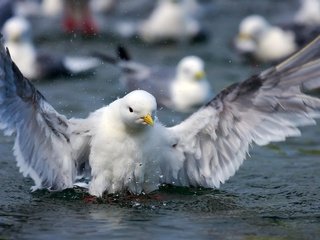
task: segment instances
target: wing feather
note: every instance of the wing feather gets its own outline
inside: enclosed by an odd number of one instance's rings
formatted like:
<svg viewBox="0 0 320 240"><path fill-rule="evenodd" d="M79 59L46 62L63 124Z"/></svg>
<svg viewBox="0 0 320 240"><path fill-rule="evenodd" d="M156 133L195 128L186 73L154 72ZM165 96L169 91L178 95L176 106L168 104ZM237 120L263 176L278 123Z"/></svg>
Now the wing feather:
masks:
<svg viewBox="0 0 320 240"><path fill-rule="evenodd" d="M16 157L18 167L24 176L30 176L35 182L34 190L40 188L62 189L72 187L76 173L77 158L73 157L78 150L71 145L70 138L74 138L73 132L76 127L72 124L62 115L55 111L55 110L35 88L30 81L23 77L17 66L12 61L8 51L5 50L1 43L0 50L0 126L4 133L8 135L16 133L14 147L14 154Z"/></svg>
<svg viewBox="0 0 320 240"><path fill-rule="evenodd" d="M303 92L305 84L312 81L312 86L317 89L320 85L320 36L312 43L295 55L277 66L264 71L260 75L254 76L243 82L234 84L223 90L205 106L181 123L168 129L175 136L179 139L176 148L180 153L176 159L171 159L171 164L176 166L175 161L183 162L180 168L167 166L171 173L165 172L166 177L163 182L184 186L188 185L208 187L218 187L236 173L248 154L249 149L252 144L265 145L271 142L282 141L291 136L300 136L299 126L311 125L316 123L314 118L320 118L320 100Z"/></svg>

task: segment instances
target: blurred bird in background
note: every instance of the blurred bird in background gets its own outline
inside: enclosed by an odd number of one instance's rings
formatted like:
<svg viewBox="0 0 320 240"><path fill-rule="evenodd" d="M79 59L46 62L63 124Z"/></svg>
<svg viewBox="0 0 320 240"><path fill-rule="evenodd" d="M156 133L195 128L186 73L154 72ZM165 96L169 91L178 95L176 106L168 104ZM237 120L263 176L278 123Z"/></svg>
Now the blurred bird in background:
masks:
<svg viewBox="0 0 320 240"><path fill-rule="evenodd" d="M283 24L283 28L293 31L295 33L295 37L297 44L301 47L307 44L312 40L317 37L320 33L320 0L300 0L300 8L295 14L291 23Z"/></svg>
<svg viewBox="0 0 320 240"><path fill-rule="evenodd" d="M239 26L239 32L234 41L234 45L237 51L241 54L254 59L258 61L265 62L275 62L280 60L288 56L297 50L298 47L295 41L295 37L294 32L284 30L277 26L274 26L268 23L266 19L261 16L257 15L248 16L242 20Z"/></svg>
<svg viewBox="0 0 320 240"><path fill-rule="evenodd" d="M287 57L292 54L300 48L304 46L315 38L320 34L320 0L300 0L300 7L290 22L283 22L275 25L271 24L262 16L255 14L246 17L240 22L238 34L234 40L234 45L237 51L242 55L253 59L260 62L277 62Z"/></svg>
<svg viewBox="0 0 320 240"><path fill-rule="evenodd" d="M50 78L65 75L73 75L85 73L94 69L100 64L98 60L91 57L79 57L59 56L50 52L38 51L34 45L33 46L31 27L28 21L22 17L11 17L4 25L2 31L5 41L5 45L10 51L12 57L25 76L31 80L37 80Z"/></svg>
<svg viewBox="0 0 320 240"><path fill-rule="evenodd" d="M63 1L61 0L42 0L42 4L41 6L43 15L45 16L52 17L58 16L62 14L63 10Z"/></svg>
<svg viewBox="0 0 320 240"><path fill-rule="evenodd" d="M320 0L300 0L300 4L301 6L299 10L297 12L294 17L295 22L302 25L309 26L320 26Z"/></svg>
<svg viewBox="0 0 320 240"><path fill-rule="evenodd" d="M164 106L173 110L183 112L189 112L206 103L212 95L211 87L206 77L205 70L205 64L203 60L196 56L187 56L180 60L175 68L171 68L160 66L149 66L133 61L126 49L122 47L118 47L118 58L109 56L105 54L98 53L94 54L107 62L114 64L120 68L121 72L120 81L127 91L131 91L139 89L147 91L154 95L156 98L159 106Z"/></svg>
<svg viewBox="0 0 320 240"><path fill-rule="evenodd" d="M180 42L204 41L209 36L197 18L197 14L199 13L199 7L196 0L158 0L157 4L147 19L140 21L137 23L122 23L118 24L120 35L126 37L138 37L143 41L149 43Z"/></svg>
<svg viewBox="0 0 320 240"><path fill-rule="evenodd" d="M138 27L138 33L142 40L147 42L168 41L175 41L179 42L187 40L193 40L198 38L205 33L199 22L195 17L196 5L195 1L189 2L192 0L160 0L157 6L151 14L148 19L144 20Z"/></svg>

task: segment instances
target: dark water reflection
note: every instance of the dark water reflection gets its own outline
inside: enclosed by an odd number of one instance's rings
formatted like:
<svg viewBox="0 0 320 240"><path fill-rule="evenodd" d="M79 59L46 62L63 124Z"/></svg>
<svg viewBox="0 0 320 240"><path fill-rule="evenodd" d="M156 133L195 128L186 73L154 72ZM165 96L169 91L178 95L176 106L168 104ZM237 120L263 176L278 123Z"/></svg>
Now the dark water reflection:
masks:
<svg viewBox="0 0 320 240"><path fill-rule="evenodd" d="M116 197L100 203L87 203L84 199L85 193L78 191L67 191L60 193L39 192L31 194L29 189L32 184L31 179L24 179L15 166L14 158L11 150L14 140L0 135L0 239L165 239L246 239L250 240L279 239L317 239L320 235L320 147L320 127L304 127L302 137L290 139L285 143L272 144L266 147L252 149L251 155L241 168L238 173L218 190L171 188L164 188L147 198L140 199ZM128 42L128 45L136 59L150 64L159 63L170 66L187 54L197 54L207 61L207 74L214 88L218 91L232 82L241 80L266 66L247 66L228 48L228 43L236 30L238 21L249 13L257 12L276 20L283 17L298 5L296 1L251 1L247 0L237 1L216 0L215 5L215 12L203 20L212 33L212 39L204 44L189 46L167 46L163 47L149 46ZM92 110L98 108L123 95L122 87L116 82L120 72L106 64L92 75L74 78L69 81L62 79L35 84L58 111L69 116L85 117ZM99 38L95 40L75 38L71 41L65 39L61 42L53 41L38 41L41 47L67 53L85 53L91 49L101 49L112 52L116 43ZM180 121L187 115L174 113L166 110L158 110L159 119L169 125Z"/></svg>

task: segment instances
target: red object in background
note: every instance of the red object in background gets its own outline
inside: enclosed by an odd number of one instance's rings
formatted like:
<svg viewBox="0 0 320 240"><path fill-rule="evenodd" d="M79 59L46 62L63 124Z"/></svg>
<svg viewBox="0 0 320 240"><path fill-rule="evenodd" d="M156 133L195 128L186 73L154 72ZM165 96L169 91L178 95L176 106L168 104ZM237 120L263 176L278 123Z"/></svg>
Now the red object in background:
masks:
<svg viewBox="0 0 320 240"><path fill-rule="evenodd" d="M96 34L98 30L95 22L92 16L90 7L89 0L64 0L64 8L63 27L64 31L68 33L80 33L86 35L92 35Z"/></svg>

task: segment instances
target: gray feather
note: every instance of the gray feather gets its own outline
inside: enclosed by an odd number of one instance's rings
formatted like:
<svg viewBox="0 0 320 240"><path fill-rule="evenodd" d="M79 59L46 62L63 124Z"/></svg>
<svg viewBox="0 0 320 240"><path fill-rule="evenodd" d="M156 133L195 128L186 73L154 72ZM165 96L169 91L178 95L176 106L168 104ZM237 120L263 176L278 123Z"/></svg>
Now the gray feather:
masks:
<svg viewBox="0 0 320 240"><path fill-rule="evenodd" d="M176 147L181 154L179 161L184 163L178 170L172 171L166 177L165 182L184 186L188 185L208 187L218 187L233 175L243 162L249 150L251 144L264 145L274 141L284 141L287 137L300 135L299 126L315 124L314 118L320 117L320 100L302 92L306 83L313 82L313 86L320 86L320 36L315 41L286 61L261 73L260 75L254 76L243 82L234 84L223 90L205 106L180 124L169 129L180 139ZM175 169L176 164L173 160L166 168L170 170Z"/></svg>
<svg viewBox="0 0 320 240"><path fill-rule="evenodd" d="M30 81L24 77L17 67L12 61L8 52L7 53L1 43L0 50L0 119L1 127L8 135L16 133L14 148L17 164L24 176L30 176L35 182L34 190L40 188L47 188L60 190L65 188L72 187L76 174L76 169L79 159L76 153L80 150L80 143L76 149L69 141L77 137L73 133L78 126L69 123L65 116L59 114L45 99L39 91L37 91Z"/></svg>

